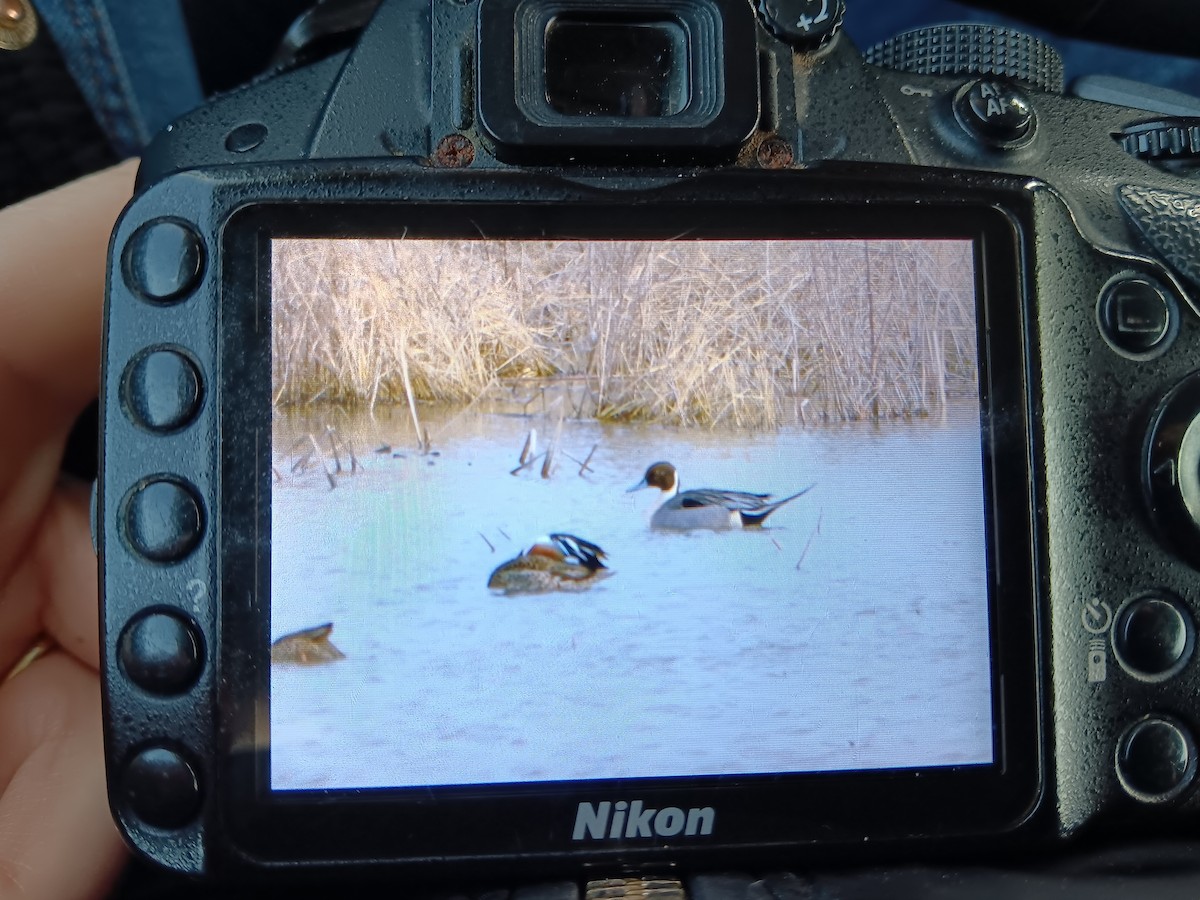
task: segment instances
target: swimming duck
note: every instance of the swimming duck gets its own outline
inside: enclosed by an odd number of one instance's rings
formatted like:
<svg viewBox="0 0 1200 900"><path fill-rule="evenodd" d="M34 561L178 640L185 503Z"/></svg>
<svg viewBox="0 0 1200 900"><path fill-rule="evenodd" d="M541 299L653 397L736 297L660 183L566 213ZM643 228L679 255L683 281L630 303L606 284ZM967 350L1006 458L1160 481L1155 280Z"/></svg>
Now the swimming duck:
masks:
<svg viewBox="0 0 1200 900"><path fill-rule="evenodd" d="M696 528L723 529L761 526L766 518L777 509L811 490L813 485L780 500L772 500L772 495L737 491L702 488L679 492L678 472L670 462L656 462L647 469L642 481L629 488L627 493L646 488L658 488L667 498L651 517L651 527L661 529L692 529Z"/></svg>
<svg viewBox="0 0 1200 900"><path fill-rule="evenodd" d="M344 659L346 655L328 640L333 628L332 622L291 633L280 638L271 645L270 654L272 663L287 663L305 665L317 665Z"/></svg>
<svg viewBox="0 0 1200 900"><path fill-rule="evenodd" d="M491 573L487 587L507 595L567 591L577 592L585 590L613 573L602 562L608 556L598 545L569 534L557 533L537 541L519 556L502 564Z"/></svg>

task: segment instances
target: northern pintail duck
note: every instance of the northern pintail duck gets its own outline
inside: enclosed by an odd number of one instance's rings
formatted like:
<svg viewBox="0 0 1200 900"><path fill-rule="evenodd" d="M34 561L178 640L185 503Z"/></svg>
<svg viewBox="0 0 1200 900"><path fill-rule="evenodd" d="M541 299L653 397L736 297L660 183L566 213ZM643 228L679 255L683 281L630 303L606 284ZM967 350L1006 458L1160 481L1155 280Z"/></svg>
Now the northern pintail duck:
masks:
<svg viewBox="0 0 1200 900"><path fill-rule="evenodd" d="M658 488L667 498L651 517L651 527L661 529L723 529L761 526L766 518L778 508L812 490L812 485L783 499L773 500L772 495L739 491L703 488L680 492L678 472L670 462L657 462L650 466L640 482L629 488L627 493L646 488Z"/></svg>
<svg viewBox="0 0 1200 900"><path fill-rule="evenodd" d="M489 577L488 587L507 595L564 591L576 592L585 590L612 573L603 562L608 556L598 545L572 535L559 533L540 539L520 555L496 568Z"/></svg>
<svg viewBox="0 0 1200 900"><path fill-rule="evenodd" d="M271 645L270 654L272 663L284 663L306 665L317 665L344 659L346 655L328 640L333 628L332 622L291 633L280 638Z"/></svg>

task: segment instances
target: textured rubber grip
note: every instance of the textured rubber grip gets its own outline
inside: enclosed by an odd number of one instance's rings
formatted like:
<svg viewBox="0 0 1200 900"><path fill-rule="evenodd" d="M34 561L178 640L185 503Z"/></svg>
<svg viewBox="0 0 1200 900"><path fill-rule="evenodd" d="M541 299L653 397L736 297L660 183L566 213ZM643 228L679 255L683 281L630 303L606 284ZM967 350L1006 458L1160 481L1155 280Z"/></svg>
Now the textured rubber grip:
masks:
<svg viewBox="0 0 1200 900"><path fill-rule="evenodd" d="M1121 207L1127 218L1154 249L1183 276L1200 287L1200 194L1188 194L1137 185L1124 185L1118 188L1117 195Z"/></svg>
<svg viewBox="0 0 1200 900"><path fill-rule="evenodd" d="M948 24L918 29L903 33L873 46L864 54L867 63L902 71L926 75L996 76L1015 80L1046 92L1062 93L1064 86L1063 62L1058 52L1046 42L1022 32L1007 28L982 24Z"/></svg>

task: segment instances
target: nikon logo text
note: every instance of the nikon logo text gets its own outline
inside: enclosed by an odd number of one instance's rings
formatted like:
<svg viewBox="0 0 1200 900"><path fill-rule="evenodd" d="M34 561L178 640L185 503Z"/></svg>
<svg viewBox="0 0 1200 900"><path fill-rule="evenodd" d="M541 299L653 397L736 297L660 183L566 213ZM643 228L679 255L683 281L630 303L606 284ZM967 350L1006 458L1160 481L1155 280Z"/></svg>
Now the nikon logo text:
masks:
<svg viewBox="0 0 1200 900"><path fill-rule="evenodd" d="M596 805L582 801L578 806L573 833L573 840L666 837L672 837L682 834L690 836L712 834L715 820L715 811L712 807L692 808L685 811L677 807L647 808L642 800L623 801L603 801Z"/></svg>

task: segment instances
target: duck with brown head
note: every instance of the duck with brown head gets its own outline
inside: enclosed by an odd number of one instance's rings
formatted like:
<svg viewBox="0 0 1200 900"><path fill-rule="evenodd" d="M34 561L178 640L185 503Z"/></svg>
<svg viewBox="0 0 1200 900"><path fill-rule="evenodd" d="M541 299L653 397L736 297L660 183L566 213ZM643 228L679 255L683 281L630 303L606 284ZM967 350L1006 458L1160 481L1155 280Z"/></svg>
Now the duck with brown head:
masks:
<svg viewBox="0 0 1200 900"><path fill-rule="evenodd" d="M767 517L784 505L810 491L813 485L791 495L777 500L770 494L707 488L693 489L681 492L678 472L672 463L661 461L653 464L647 469L642 480L626 491L631 492L647 488L656 488L663 492L666 499L651 517L651 528L672 530L709 529L719 530L762 526Z"/></svg>

